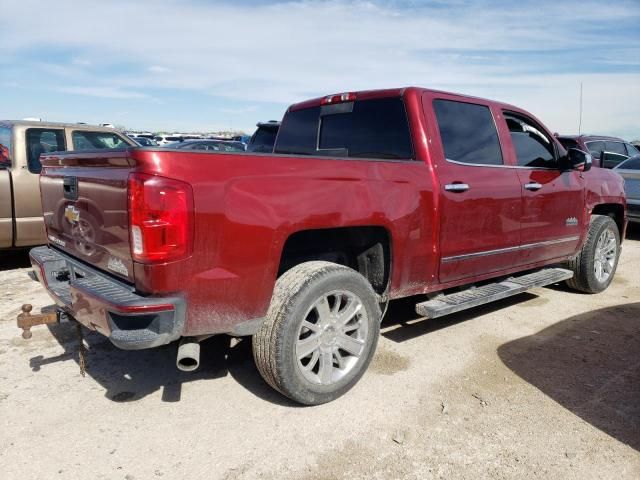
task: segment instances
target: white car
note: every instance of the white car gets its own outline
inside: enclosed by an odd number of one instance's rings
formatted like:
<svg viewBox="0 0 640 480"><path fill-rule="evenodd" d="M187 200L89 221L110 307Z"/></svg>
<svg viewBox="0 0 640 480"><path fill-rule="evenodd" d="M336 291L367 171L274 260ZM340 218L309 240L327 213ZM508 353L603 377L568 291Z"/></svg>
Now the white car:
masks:
<svg viewBox="0 0 640 480"><path fill-rule="evenodd" d="M158 144L159 146L163 146L167 144L184 140L184 138L178 134L169 134L167 135L158 135L154 137L154 139Z"/></svg>

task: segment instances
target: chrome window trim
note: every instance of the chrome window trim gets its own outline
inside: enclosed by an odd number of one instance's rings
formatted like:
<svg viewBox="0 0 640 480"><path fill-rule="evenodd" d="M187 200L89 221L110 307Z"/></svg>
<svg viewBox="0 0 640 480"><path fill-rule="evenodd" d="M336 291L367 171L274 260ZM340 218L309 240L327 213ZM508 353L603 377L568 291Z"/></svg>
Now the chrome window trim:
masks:
<svg viewBox="0 0 640 480"><path fill-rule="evenodd" d="M479 164L474 164L462 162L447 158L445 158L446 162L467 166L481 167L500 168L508 168L530 170L538 170L557 171L563 173L559 168L538 167L522 166L502 164L503 165Z"/></svg>
<svg viewBox="0 0 640 480"><path fill-rule="evenodd" d="M503 248L472 253L446 257L442 257L442 263L449 263L462 260L466 260L481 257L513 252L521 250L524 250L563 243L579 240L580 236L573 236L557 239L544 241Z"/></svg>

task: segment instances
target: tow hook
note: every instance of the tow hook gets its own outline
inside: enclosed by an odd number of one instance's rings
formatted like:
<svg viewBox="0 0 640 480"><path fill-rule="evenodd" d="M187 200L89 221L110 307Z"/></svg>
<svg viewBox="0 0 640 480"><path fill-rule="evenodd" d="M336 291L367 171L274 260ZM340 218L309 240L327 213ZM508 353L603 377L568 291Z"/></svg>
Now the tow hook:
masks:
<svg viewBox="0 0 640 480"><path fill-rule="evenodd" d="M33 308L31 304L24 304L21 308L22 312L17 317L17 326L22 329L22 337L29 340L32 336L31 328L34 326L47 324L58 323L67 320L66 314L58 309L52 310L45 310L38 314L30 314Z"/></svg>

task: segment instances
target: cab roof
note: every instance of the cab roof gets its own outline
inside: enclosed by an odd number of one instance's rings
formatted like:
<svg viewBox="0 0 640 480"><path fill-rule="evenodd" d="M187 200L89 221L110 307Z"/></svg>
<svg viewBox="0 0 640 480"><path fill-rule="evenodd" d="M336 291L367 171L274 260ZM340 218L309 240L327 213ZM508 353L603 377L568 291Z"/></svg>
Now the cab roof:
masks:
<svg viewBox="0 0 640 480"><path fill-rule="evenodd" d="M624 140L618 137L607 136L597 135L582 134L578 135L560 135L556 138L561 139L568 139L575 140L580 139L588 141L595 140L608 140L619 141L624 142Z"/></svg>
<svg viewBox="0 0 640 480"><path fill-rule="evenodd" d="M383 98L403 97L407 92L412 91L420 94L427 92L451 95L462 98L480 100L491 103L508 110L521 111L521 109L512 105L488 99L458 93L412 86L396 88L356 91L347 92L355 95L356 100L363 100ZM313 107L320 106L326 98L334 95L338 95L344 92L335 92L337 93L319 97L294 104L289 107L289 111L293 111Z"/></svg>
<svg viewBox="0 0 640 480"><path fill-rule="evenodd" d="M76 123L54 122L30 120L0 120L0 125L5 126L21 126L39 128L45 128L49 127L87 129L95 131L116 132L123 133L118 130L113 128L87 124L83 123Z"/></svg>

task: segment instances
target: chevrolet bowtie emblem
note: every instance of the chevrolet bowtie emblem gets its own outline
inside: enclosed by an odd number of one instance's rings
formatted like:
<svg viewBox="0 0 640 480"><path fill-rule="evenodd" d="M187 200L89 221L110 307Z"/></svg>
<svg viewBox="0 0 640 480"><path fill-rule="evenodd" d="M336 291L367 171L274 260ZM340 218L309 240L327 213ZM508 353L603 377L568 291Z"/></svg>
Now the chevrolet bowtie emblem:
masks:
<svg viewBox="0 0 640 480"><path fill-rule="evenodd" d="M65 217L69 222L69 223L74 224L78 222L79 220L80 213L78 209L76 207L72 205L68 205L65 209L64 215Z"/></svg>

